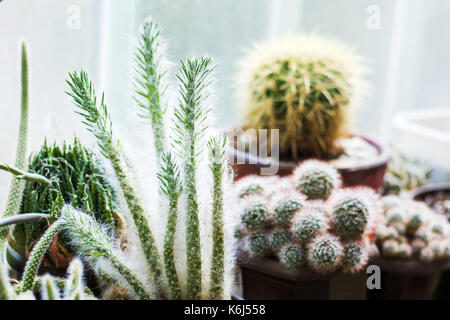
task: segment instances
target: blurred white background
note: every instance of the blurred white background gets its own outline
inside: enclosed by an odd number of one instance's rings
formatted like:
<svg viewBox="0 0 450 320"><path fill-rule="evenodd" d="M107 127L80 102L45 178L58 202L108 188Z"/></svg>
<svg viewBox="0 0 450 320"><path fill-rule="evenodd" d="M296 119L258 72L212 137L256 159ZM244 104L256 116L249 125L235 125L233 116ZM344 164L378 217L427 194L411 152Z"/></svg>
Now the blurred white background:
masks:
<svg viewBox="0 0 450 320"><path fill-rule="evenodd" d="M244 49L254 41L301 31L318 31L355 45L360 53L372 61L370 80L374 90L358 117L357 130L366 133L386 142L391 140L392 117L396 112L411 109L437 107L450 108L450 0L207 0L127 0L2 0L0 6L0 161L12 162L15 148L20 105L19 42L22 37L27 42L31 59L30 108L31 149L36 150L46 137L51 140L72 138L74 132L88 143L93 143L81 124L65 94L67 73L76 69L84 68L96 83L97 91L106 90L106 100L118 125L127 131L129 115L134 109L132 94L132 70L133 38L141 21L149 15L156 19L163 28L163 35L169 42L169 57L175 62L187 56L206 54L212 55L217 63L216 81L218 127L234 126L238 121L233 103L233 76L236 71L236 62L242 55ZM0 197L5 198L8 179L7 174L0 174Z"/></svg>

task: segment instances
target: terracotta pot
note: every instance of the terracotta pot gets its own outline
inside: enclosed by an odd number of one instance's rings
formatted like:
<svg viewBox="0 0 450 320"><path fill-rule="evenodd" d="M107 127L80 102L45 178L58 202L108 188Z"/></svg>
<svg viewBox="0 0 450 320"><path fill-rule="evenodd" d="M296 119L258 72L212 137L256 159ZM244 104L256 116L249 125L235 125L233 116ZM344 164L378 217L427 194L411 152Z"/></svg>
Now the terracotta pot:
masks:
<svg viewBox="0 0 450 320"><path fill-rule="evenodd" d="M405 260L387 259L379 257L370 261L369 265L378 265L381 270L381 289L368 290L367 295L368 299L375 300L428 300L433 299L437 287L440 281L442 271L450 268L450 262L447 260L428 263L416 260Z"/></svg>
<svg viewBox="0 0 450 320"><path fill-rule="evenodd" d="M408 194L409 198L419 201L425 201L426 197L432 196L437 193L444 192L448 194L450 200L450 183L445 183L443 184L437 184L420 187L413 190ZM435 297L437 299L443 299L450 300L450 270L445 270L447 271L442 272L439 284L436 290ZM450 215L447 215L447 217L450 222Z"/></svg>
<svg viewBox="0 0 450 320"><path fill-rule="evenodd" d="M350 300L363 300L366 296L366 283L367 275L364 273L353 275L344 274L340 273L331 275L322 275L315 272L308 268L299 268L293 269L289 268L284 264L274 260L259 258L251 258L241 251L238 255L238 261L241 271L243 298L247 300L309 300L313 299L318 300L326 300L331 299L341 300L345 299Z"/></svg>
<svg viewBox="0 0 450 320"><path fill-rule="evenodd" d="M355 186L360 185L369 187L377 191L379 191L383 185L384 177L389 157L387 151L377 142L369 138L359 135L357 135L372 145L378 150L379 154L378 158L372 163L368 165L363 165L355 167L343 168L338 169L342 177L344 186ZM274 160L270 159L262 159L246 152L243 152L233 148L229 155L230 161L235 173L235 181L247 175L253 174L258 175L260 174L260 169L264 167L270 167ZM291 174L293 170L298 164L298 162L278 161L278 175L283 176ZM243 164L236 164L238 163L245 163Z"/></svg>

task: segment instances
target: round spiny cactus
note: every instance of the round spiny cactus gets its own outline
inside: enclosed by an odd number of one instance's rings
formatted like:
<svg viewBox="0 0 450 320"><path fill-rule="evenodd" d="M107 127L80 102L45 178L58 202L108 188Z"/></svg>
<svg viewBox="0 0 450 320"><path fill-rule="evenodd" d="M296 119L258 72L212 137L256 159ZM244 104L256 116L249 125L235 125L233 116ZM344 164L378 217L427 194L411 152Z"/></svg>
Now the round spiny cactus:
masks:
<svg viewBox="0 0 450 320"><path fill-rule="evenodd" d="M264 190L261 185L256 183L251 183L253 184L249 184L242 187L238 194L239 198L244 198L251 195L260 195L262 194Z"/></svg>
<svg viewBox="0 0 450 320"><path fill-rule="evenodd" d="M248 243L249 249L251 254L255 256L267 256L271 251L271 249L267 233L262 231L256 231L251 233L248 239Z"/></svg>
<svg viewBox="0 0 450 320"><path fill-rule="evenodd" d="M279 228L271 231L269 238L271 248L276 252L277 251L290 240L291 237L288 231L287 231L283 229Z"/></svg>
<svg viewBox="0 0 450 320"><path fill-rule="evenodd" d="M274 208L274 213L273 220L274 224L283 227L288 227L292 224L292 219L295 213L298 212L302 205L300 201L296 199L283 199L285 200L280 200L275 203Z"/></svg>
<svg viewBox="0 0 450 320"><path fill-rule="evenodd" d="M255 202L245 207L241 215L241 221L243 226L248 230L256 230L263 229L267 227L269 223L269 219L268 212L266 207L263 203L259 202Z"/></svg>
<svg viewBox="0 0 450 320"><path fill-rule="evenodd" d="M325 218L320 214L314 211L302 210L299 214L294 217L294 221L291 230L293 240L301 243L306 244L317 235L323 232L327 229L327 224Z"/></svg>
<svg viewBox="0 0 450 320"><path fill-rule="evenodd" d="M391 239L384 241L382 244L382 251L383 257L390 258L396 257L398 255L399 249L399 244L396 240L392 239Z"/></svg>
<svg viewBox="0 0 450 320"><path fill-rule="evenodd" d="M317 237L309 244L308 255L308 261L311 268L316 271L320 273L331 273L339 269L341 266L342 261L344 252L343 247L338 238L332 235L328 234L324 234Z"/></svg>
<svg viewBox="0 0 450 320"><path fill-rule="evenodd" d="M344 240L357 240L361 239L369 220L369 207L364 198L355 193L354 194L350 191L339 194L330 202L332 203L331 210L331 220L332 226L336 234Z"/></svg>
<svg viewBox="0 0 450 320"><path fill-rule="evenodd" d="M319 199L326 200L332 192L334 190L340 186L341 182L340 177L337 170L324 162L315 160L309 160L302 163L299 167L294 170L293 175L297 189L308 197L308 199Z"/></svg>
<svg viewBox="0 0 450 320"><path fill-rule="evenodd" d="M366 249L362 244L356 243L351 243L347 244L344 248L344 253L342 265L343 265L343 270L350 273L359 272L366 264L368 260L368 254Z"/></svg>
<svg viewBox="0 0 450 320"><path fill-rule="evenodd" d="M281 248L281 249L278 254L279 258L281 262L286 264L289 267L298 267L302 266L305 262L304 254L301 246L291 243L290 243Z"/></svg>
<svg viewBox="0 0 450 320"><path fill-rule="evenodd" d="M117 230L122 229L124 222L116 211L118 206L115 192L105 177L105 171L93 153L81 145L76 138L71 145L64 144L62 148L56 145L44 144L38 153L31 157L28 170L46 177L52 181L51 186L31 181L26 181L21 212L25 213L36 212L49 214L49 222L52 223L59 215L60 210L65 203L69 203L73 206L93 216L97 221L111 226ZM34 244L38 240L48 227L47 222L28 224L16 225L8 240L7 259L11 266L20 266L21 260L26 259ZM52 245L43 262L43 266L49 268L67 268L74 251L70 246L71 239L67 239L62 235L58 235L58 241Z"/></svg>
<svg viewBox="0 0 450 320"><path fill-rule="evenodd" d="M340 150L335 143L336 139L346 133L349 115L367 91L367 85L363 78L366 69L363 59L354 53L353 49L344 44L314 34L310 34L270 41L257 44L242 61L240 73L238 78L240 82L238 96L240 96L240 106L244 112L246 127L257 129L279 129L279 145L281 154L296 160L302 155L321 157L337 154Z"/></svg>

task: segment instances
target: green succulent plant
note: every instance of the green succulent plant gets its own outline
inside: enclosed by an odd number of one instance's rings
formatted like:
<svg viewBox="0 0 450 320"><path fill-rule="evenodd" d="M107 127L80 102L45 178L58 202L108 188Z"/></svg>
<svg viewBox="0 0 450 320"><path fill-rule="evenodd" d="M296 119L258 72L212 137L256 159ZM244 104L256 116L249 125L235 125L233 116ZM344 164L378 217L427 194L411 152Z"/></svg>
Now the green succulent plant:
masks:
<svg viewBox="0 0 450 320"><path fill-rule="evenodd" d="M280 261L284 263L289 267L297 267L301 266L305 263L305 259L302 247L298 245L294 244L288 244L281 248L281 249L279 253Z"/></svg>
<svg viewBox="0 0 450 320"><path fill-rule="evenodd" d="M23 196L21 212L26 213L38 212L48 214L48 219L38 223L22 224L16 225L8 239L7 258L11 266L20 266L26 260L34 245L48 227L52 223L59 217L60 210L65 203L69 203L76 208L82 209L101 223L120 229L122 221L117 211L118 207L116 193L105 177L105 170L93 153L84 147L75 138L72 144L64 144L60 148L57 144L49 145L46 141L38 152L30 157L28 171L46 177L51 183L45 184L34 181L26 181ZM46 255L42 265L49 269L66 269L75 251L70 246L71 240L61 234Z"/></svg>
<svg viewBox="0 0 450 320"><path fill-rule="evenodd" d="M367 225L369 216L369 209L365 203L360 199L356 197L345 197L339 201L333 208L331 222L332 220L332 225L336 234L345 240L357 240L361 239Z"/></svg>
<svg viewBox="0 0 450 320"><path fill-rule="evenodd" d="M248 240L250 253L255 256L264 256L268 255L271 251L271 247L269 242L269 238L266 232L260 231L255 231L250 234Z"/></svg>
<svg viewBox="0 0 450 320"><path fill-rule="evenodd" d="M308 258L308 262L312 269L320 273L331 273L339 269L341 265L343 257L343 248L341 243L337 237L327 234L317 237L310 243L309 247Z"/></svg>

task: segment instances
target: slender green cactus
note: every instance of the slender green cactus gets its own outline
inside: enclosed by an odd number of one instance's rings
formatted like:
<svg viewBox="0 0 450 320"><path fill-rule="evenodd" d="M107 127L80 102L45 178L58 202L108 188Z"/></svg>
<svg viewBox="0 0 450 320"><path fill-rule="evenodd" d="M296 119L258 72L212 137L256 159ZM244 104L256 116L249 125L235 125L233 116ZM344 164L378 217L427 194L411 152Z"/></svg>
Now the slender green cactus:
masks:
<svg viewBox="0 0 450 320"><path fill-rule="evenodd" d="M41 291L42 299L45 300L60 300L60 294L59 289L56 283L55 282L54 278L49 275L45 275L42 280Z"/></svg>
<svg viewBox="0 0 450 320"><path fill-rule="evenodd" d="M42 236L39 241L35 246L30 255L24 270L21 291L25 292L33 288L34 281L43 258L53 240L60 229L61 229L62 223L61 221L56 221L58 222L53 223Z"/></svg>
<svg viewBox="0 0 450 320"><path fill-rule="evenodd" d="M119 142L113 135L112 125L106 104L104 102L104 94L98 107L97 100L94 89L85 72L81 71L80 73L75 72L70 75L70 81L66 81L70 87L71 92L67 92L73 99L75 104L81 111L77 112L86 120L84 122L88 129L96 136L98 144L103 155L111 161L112 165L137 229L138 235L148 263L154 279L158 287L162 288L162 267L161 258L155 242L153 234L149 226L141 200L134 188L132 186L129 178L126 173L120 149Z"/></svg>
<svg viewBox="0 0 450 320"><path fill-rule="evenodd" d="M209 111L204 105L204 101L207 96L206 89L209 82L208 78L212 70L210 58L204 58L202 57L182 62L177 76L180 82L180 92L181 96L179 105L175 110L175 116L177 120L175 128L178 134L177 140L175 142L182 147L182 151L180 155L184 162L184 170L186 187L187 203L186 242L188 299L199 299L202 285L202 270L200 240L198 199L196 184L196 169L199 156L202 152L203 146L199 140L202 138L207 127L205 122Z"/></svg>
<svg viewBox="0 0 450 320"><path fill-rule="evenodd" d="M66 299L73 300L83 300L84 296L83 279L83 265L81 261L77 258L73 259L68 269L68 274L69 276L66 282L64 293Z"/></svg>
<svg viewBox="0 0 450 320"><path fill-rule="evenodd" d="M166 73L162 68L162 60L164 57L163 50L161 46L162 41L158 25L153 20L147 20L142 24L138 38L138 46L135 59L136 65L136 76L135 83L137 96L135 99L140 107L143 111L141 115L144 118L150 118L152 125L154 137L155 149L158 155L161 155L164 145L165 134L163 123L163 117L166 110L163 100L167 86L163 84Z"/></svg>
<svg viewBox="0 0 450 320"><path fill-rule="evenodd" d="M6 265L3 260L4 259L0 259L0 300L12 300L14 296L14 292L10 284L7 270Z"/></svg>
<svg viewBox="0 0 450 320"><path fill-rule="evenodd" d="M209 297L212 299L224 299L224 271L225 263L224 259L225 255L225 247L224 243L225 239L224 230L224 223L223 219L224 211L223 185L224 171L226 168L226 157L225 153L226 147L226 139L221 137L217 138L213 138L208 142L210 168L213 178L213 198L212 211L213 237L212 260L210 278L210 288Z"/></svg>
<svg viewBox="0 0 450 320"><path fill-rule="evenodd" d="M172 299L181 299L181 289L179 280L175 265L174 254L174 245L177 220L178 206L178 202L182 189L180 182L178 169L175 163L174 163L170 154L163 154L161 160L162 166L161 171L158 175L161 185L162 191L167 195L169 202L169 210L166 231L164 239L164 256L165 272L168 279L168 282Z"/></svg>
<svg viewBox="0 0 450 320"><path fill-rule="evenodd" d="M19 129L19 134L16 153L15 166L20 170L24 170L26 167L27 148L28 132L28 104L29 100L28 93L29 88L28 83L29 74L28 73L28 62L27 51L25 43L22 43L21 72L21 115ZM25 181L18 179L13 179L11 182L10 189L4 215L6 217L18 214L22 203L22 197L25 185ZM4 243L9 231L9 227L0 227L0 252L5 244Z"/></svg>

